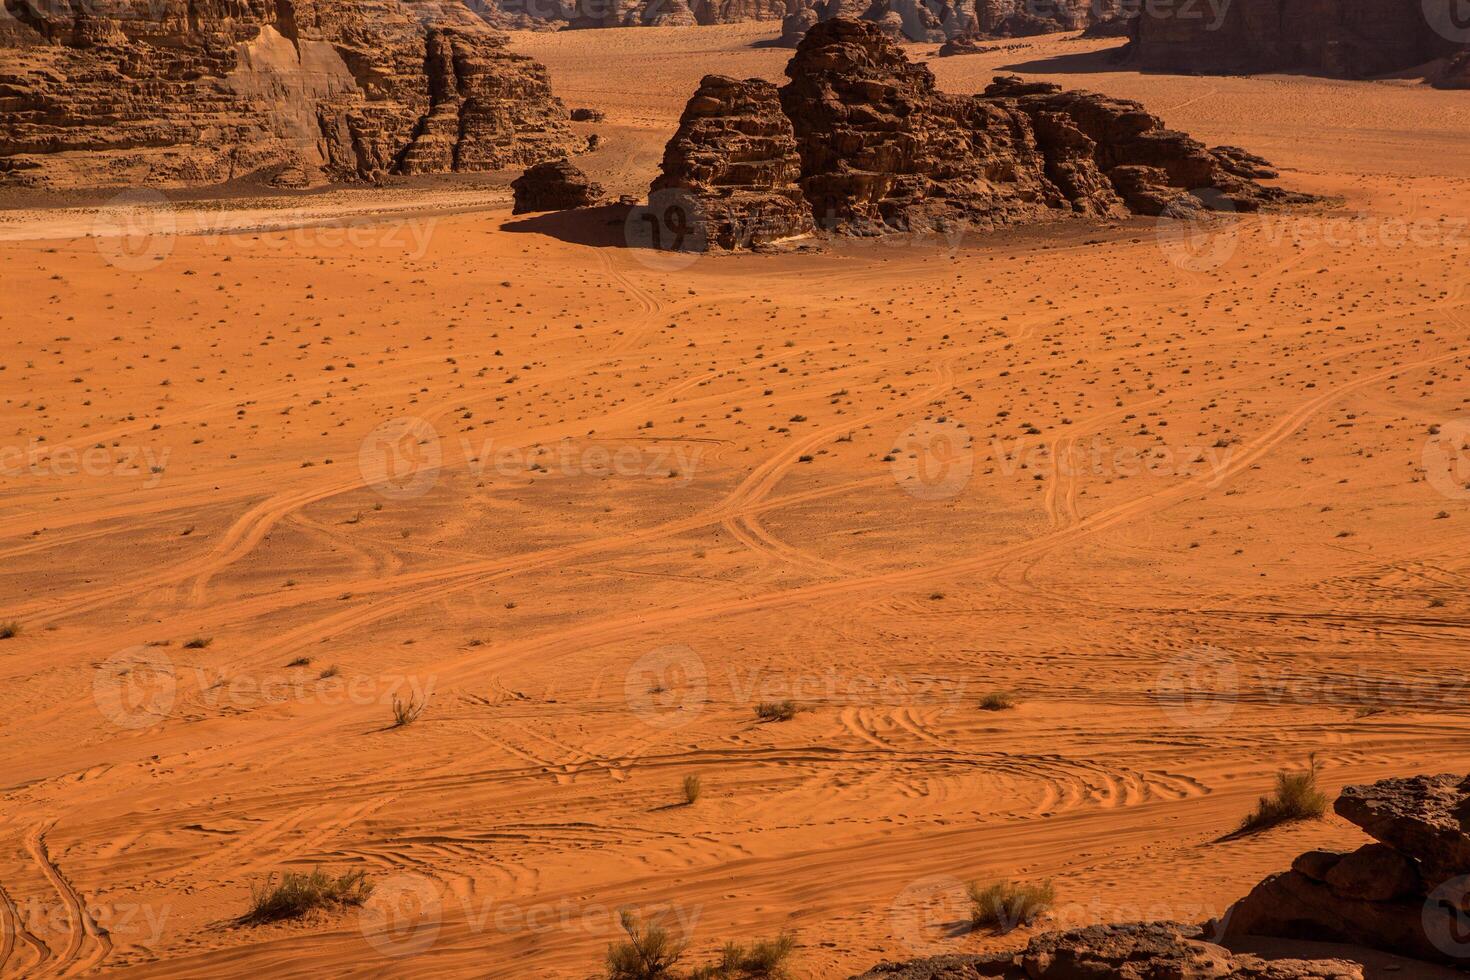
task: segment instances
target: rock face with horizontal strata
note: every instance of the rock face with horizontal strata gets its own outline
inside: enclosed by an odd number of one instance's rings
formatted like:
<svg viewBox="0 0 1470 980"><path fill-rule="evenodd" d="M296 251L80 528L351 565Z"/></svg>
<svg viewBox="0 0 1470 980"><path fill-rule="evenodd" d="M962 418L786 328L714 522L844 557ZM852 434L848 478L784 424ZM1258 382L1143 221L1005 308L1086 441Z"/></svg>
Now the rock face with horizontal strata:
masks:
<svg viewBox="0 0 1470 980"><path fill-rule="evenodd" d="M841 17L855 17L879 24L895 39L927 43L1019 37L1085 29L1101 19L1110 19L1120 9L1120 0L798 0L798 7L786 17L780 43L794 48L812 24Z"/></svg>
<svg viewBox="0 0 1470 980"><path fill-rule="evenodd" d="M251 0L223 5L216 0L94 0L74 7L29 0L4 0L11 19L0 22L0 183L47 187L215 183L257 172L279 171L290 182L368 179L385 173L491 169L563 155L578 148L539 64L505 50L505 40L462 3L427 0Z"/></svg>
<svg viewBox="0 0 1470 980"><path fill-rule="evenodd" d="M798 183L802 167L790 121L783 113L775 85L760 79L737 80L722 75L706 76L683 113L678 131L666 146L661 174L651 187L651 196L677 194L694 213L704 230L701 241L722 249L754 246L811 233L811 216Z"/></svg>
<svg viewBox="0 0 1470 980"><path fill-rule="evenodd" d="M911 63L879 26L843 17L812 27L786 69L790 81L778 92L765 83L708 77L687 110L652 189L680 186L708 204L708 213L722 222L739 222L742 212L768 216L777 198L787 233L796 229L795 212L803 203L816 227L837 234L864 235L958 229L979 230L1079 216L1102 217L1207 208L1247 211L1289 196L1255 182L1269 172L1262 161L1238 149L1212 150L1163 124L1135 103L1002 76L979 97L939 93L929 68ZM705 237L713 245L741 238L723 224Z"/></svg>
<svg viewBox="0 0 1470 980"><path fill-rule="evenodd" d="M1465 48L1465 25L1456 20L1456 0L1232 0L1227 4L1199 6L1198 16L1179 16L1177 7L1144 8L1133 21L1133 39L1124 58L1130 64L1141 68L1187 72L1263 72L1303 70L1344 78L1360 78L1400 71L1451 55Z"/></svg>

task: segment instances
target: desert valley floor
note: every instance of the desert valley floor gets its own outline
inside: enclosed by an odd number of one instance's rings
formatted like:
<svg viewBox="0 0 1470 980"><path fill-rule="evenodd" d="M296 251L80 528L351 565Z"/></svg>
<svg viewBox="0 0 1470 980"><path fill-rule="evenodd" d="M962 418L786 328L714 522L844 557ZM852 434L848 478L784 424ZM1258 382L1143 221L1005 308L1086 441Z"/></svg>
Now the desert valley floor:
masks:
<svg viewBox="0 0 1470 980"><path fill-rule="evenodd" d="M1336 818L1221 842L1279 770L1317 761L1328 789L1381 776L1470 769L1464 662L1470 623L1470 101L1414 83L1137 75L1089 56L1101 43L1046 38L1014 50L931 62L944 89L975 92L1000 68L1143 101L1174 127L1261 153L1283 169L1280 184L1333 199L1306 209L1180 229L1144 219L1001 234L694 259L598 244L606 222L512 218L502 190L336 191L304 200L379 216L345 234L330 224L160 238L161 261L86 235L90 211L0 211L0 620L21 628L0 644L0 868L4 973L146 976L593 977L624 907L660 914L704 954L729 939L796 931L801 976L847 976L882 959L1017 943L954 929L964 880L1052 878L1058 923L1212 916L1308 846L1357 846L1362 834ZM604 146L581 163L614 193L643 193L685 100L705 71L779 78L789 51L757 45L770 26L516 35L515 47L544 61L566 103L605 109ZM363 912L248 928L233 921L272 872L366 869L379 891ZM181 231L230 214L216 199L175 209ZM786 722L758 723L755 704L790 698L804 710ZM428 694L420 720L393 729L393 699ZM994 691L1015 692L1015 710L980 710ZM694 774L704 793L684 806L681 781Z"/></svg>

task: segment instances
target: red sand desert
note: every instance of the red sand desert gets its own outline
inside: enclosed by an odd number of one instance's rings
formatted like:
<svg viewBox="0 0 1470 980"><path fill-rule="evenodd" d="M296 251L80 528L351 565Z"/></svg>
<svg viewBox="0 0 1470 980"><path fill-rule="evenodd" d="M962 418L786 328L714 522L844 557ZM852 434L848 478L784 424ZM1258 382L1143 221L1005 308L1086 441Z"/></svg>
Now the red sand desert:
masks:
<svg viewBox="0 0 1470 980"><path fill-rule="evenodd" d="M1132 919L1208 920L1305 849L1357 847L1363 834L1336 815L1223 842L1279 773L1316 763L1324 789L1414 773L1470 770L1464 663L1470 620L1470 101L1411 81L1344 82L1302 76L1190 77L1114 71L1026 75L1142 101L1177 129L1263 154L1322 204L1179 227L1147 218L762 254L677 256L590 244L512 215L505 185L338 189L301 198L176 200L165 222L28 198L0 215L0 527L3 700L0 874L6 975L598 977L624 907L662 920L706 960L727 940L795 933L795 976L848 977L882 960L1015 947L1036 930ZM603 147L578 162L614 194L643 194L688 96L706 71L779 80L790 51L756 46L771 25L515 34L512 47L543 61L566 104L604 109ZM237 921L274 874L365 871L375 891L364 906L260 926ZM1042 922L1008 936L954 929L966 881L1053 881L1057 902ZM1011 50L932 62L944 90L976 92L1000 69L1106 45L1050 36ZM792 700L791 720L760 721L755 705ZM99 220L151 234L99 238ZM996 691L1014 696L1010 710L980 709ZM396 727L394 700L423 712Z"/></svg>

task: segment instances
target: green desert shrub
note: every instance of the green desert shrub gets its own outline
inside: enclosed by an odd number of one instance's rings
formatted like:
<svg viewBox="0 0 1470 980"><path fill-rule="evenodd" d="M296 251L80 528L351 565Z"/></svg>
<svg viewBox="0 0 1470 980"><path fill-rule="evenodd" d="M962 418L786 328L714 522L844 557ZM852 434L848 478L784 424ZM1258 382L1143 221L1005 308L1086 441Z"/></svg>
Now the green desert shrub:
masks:
<svg viewBox="0 0 1470 980"><path fill-rule="evenodd" d="M691 980L787 980L790 976L787 965L795 949L796 941L794 933L784 932L775 938L757 941L748 946L730 942L725 945L717 962L698 969L691 974Z"/></svg>

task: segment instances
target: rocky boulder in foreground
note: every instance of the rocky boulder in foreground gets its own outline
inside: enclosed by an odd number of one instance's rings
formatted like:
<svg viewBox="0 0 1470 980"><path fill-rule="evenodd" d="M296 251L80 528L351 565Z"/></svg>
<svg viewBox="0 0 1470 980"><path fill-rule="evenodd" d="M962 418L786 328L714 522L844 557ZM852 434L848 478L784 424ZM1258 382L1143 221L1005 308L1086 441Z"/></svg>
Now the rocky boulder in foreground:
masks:
<svg viewBox="0 0 1470 980"><path fill-rule="evenodd" d="M767 83L708 77L690 102L652 189L683 188L708 232L693 238L712 247L735 248L818 229L847 235L881 235L896 232L980 230L1070 218L1172 213L1202 209L1252 211L1269 202L1293 197L1256 182L1271 171L1264 161L1238 149L1211 150L1182 133L1169 130L1138 103L1002 76L979 97L941 93L929 68L912 63L878 25L840 17L811 27L786 68L790 82L778 91Z"/></svg>
<svg viewBox="0 0 1470 980"><path fill-rule="evenodd" d="M1224 922L1225 936L1253 935L1352 943L1422 960L1464 967L1470 950L1461 924L1470 904L1470 779L1455 774L1384 780L1368 786L1345 787L1334 810L1376 840L1348 854L1312 850L1296 858L1290 871L1267 878L1231 909Z"/></svg>
<svg viewBox="0 0 1470 980"><path fill-rule="evenodd" d="M1019 953L982 956L950 955L903 963L884 963L852 980L978 980L985 977L1006 980L1363 980L1362 966L1343 960L1268 960L1252 955L1239 955L1201 939L1200 928L1165 922L1095 926L1037 936Z"/></svg>

